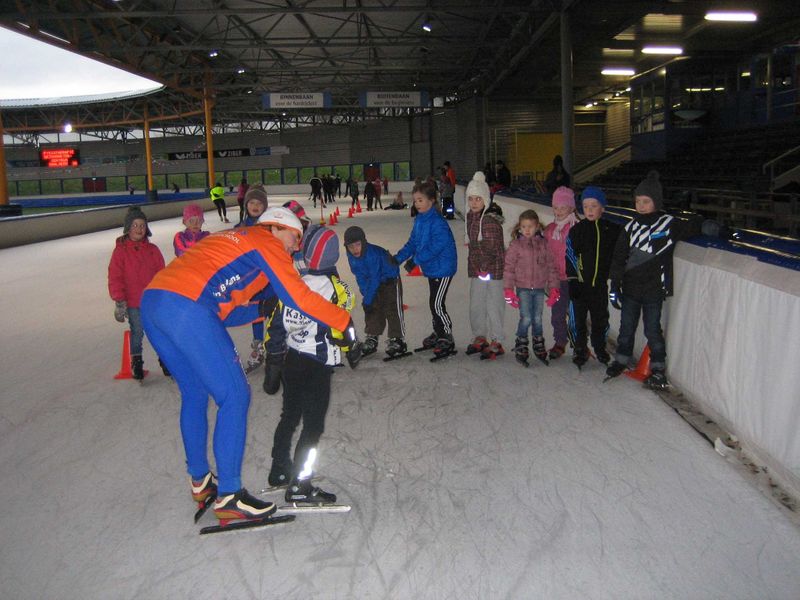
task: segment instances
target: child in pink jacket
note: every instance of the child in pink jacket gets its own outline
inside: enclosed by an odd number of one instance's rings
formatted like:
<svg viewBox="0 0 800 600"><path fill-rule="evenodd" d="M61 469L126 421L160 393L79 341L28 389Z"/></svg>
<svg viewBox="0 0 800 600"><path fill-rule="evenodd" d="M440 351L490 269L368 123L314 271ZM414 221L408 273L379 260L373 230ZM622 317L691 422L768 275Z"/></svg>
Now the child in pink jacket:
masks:
<svg viewBox="0 0 800 600"><path fill-rule="evenodd" d="M176 257L180 256L202 239L210 235L210 232L201 230L204 222L204 213L201 207L196 204L189 204L183 208L183 223L186 229L175 234L173 241L173 245Z"/></svg>
<svg viewBox="0 0 800 600"><path fill-rule="evenodd" d="M545 290L550 290L549 306L557 300L559 279L554 259L542 234L540 221L536 211L526 210L520 215L518 223L512 231L512 241L506 252L504 265L505 297L507 303L520 310L520 319L518 324L514 351L516 359L524 365L528 366L528 330L533 326L533 348L535 356L547 364L547 352L544 341L542 316L545 294Z"/></svg>
<svg viewBox="0 0 800 600"><path fill-rule="evenodd" d="M553 328L555 344L549 351L549 359L556 359L564 354L568 340L567 319L567 313L569 305L569 294L568 281L566 273L566 249L569 231L578 221L575 212L575 202L573 189L560 185L553 194L552 204L555 220L545 228L544 235L547 240L549 250L553 257L558 271L559 283L557 287L560 293L555 301L551 299L551 323Z"/></svg>

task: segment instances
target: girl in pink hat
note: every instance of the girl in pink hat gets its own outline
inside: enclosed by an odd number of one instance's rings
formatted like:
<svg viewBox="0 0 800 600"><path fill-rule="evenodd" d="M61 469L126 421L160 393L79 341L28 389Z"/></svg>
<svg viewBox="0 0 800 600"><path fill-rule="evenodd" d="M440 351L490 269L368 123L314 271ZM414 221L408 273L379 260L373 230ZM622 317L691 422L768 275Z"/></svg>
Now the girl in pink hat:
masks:
<svg viewBox="0 0 800 600"><path fill-rule="evenodd" d="M559 287L557 293L551 293L547 303L551 308L551 323L554 333L555 344L549 351L549 359L557 359L564 354L568 340L567 319L567 312L569 304L569 294L565 260L569 230L579 222L575 213L576 208L573 190L564 186L557 188L553 194L552 201L554 221L545 228L544 234L557 267L559 279Z"/></svg>
<svg viewBox="0 0 800 600"><path fill-rule="evenodd" d="M173 244L176 257L181 255L198 242L210 234L208 231L202 231L202 226L204 222L204 214L202 208L196 204L190 204L184 207L183 214L183 222L185 230L177 232L174 237Z"/></svg>

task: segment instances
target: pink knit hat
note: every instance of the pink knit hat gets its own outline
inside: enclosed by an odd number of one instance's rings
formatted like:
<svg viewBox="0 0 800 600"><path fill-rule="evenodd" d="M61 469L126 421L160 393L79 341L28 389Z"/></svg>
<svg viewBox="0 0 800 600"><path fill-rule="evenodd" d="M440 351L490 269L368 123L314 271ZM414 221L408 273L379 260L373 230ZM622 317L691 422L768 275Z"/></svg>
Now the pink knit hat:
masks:
<svg viewBox="0 0 800 600"><path fill-rule="evenodd" d="M189 204L184 207L183 212L183 220L184 222L193 217L197 217L200 219L200 223L204 223L204 213L202 208L197 204Z"/></svg>
<svg viewBox="0 0 800 600"><path fill-rule="evenodd" d="M559 186L554 192L552 198L552 204L553 208L561 206L568 207L575 209L576 205L573 190L565 186Z"/></svg>

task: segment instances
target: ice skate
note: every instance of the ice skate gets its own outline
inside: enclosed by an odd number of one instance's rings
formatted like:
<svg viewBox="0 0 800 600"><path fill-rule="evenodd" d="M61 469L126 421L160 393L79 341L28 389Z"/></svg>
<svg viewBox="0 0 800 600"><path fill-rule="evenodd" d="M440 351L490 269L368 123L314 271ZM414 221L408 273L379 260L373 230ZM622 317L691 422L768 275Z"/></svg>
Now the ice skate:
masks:
<svg viewBox="0 0 800 600"><path fill-rule="evenodd" d="M386 352L387 356L384 360L385 362L410 356L412 353L408 351L407 346L403 339L398 337L399 338L390 338L387 342Z"/></svg>
<svg viewBox="0 0 800 600"><path fill-rule="evenodd" d="M530 366L529 360L528 337L517 337L515 341L514 353L516 361L523 365L526 368Z"/></svg>
<svg viewBox="0 0 800 600"><path fill-rule="evenodd" d="M423 339L421 347L414 349L414 352L420 352L434 349L438 340L438 336L435 332Z"/></svg>
<svg viewBox="0 0 800 600"><path fill-rule="evenodd" d="M489 344L486 338L482 336L477 336L467 348L465 354L470 355L478 353L482 353Z"/></svg>
<svg viewBox="0 0 800 600"><path fill-rule="evenodd" d="M265 356L265 352L263 340L253 339L251 343L251 352L247 360L246 373L249 373L256 369L264 362Z"/></svg>
<svg viewBox="0 0 800 600"><path fill-rule="evenodd" d="M430 359L433 362L444 359L457 353L453 339L451 335L447 335L438 339L433 349L434 357Z"/></svg>
<svg viewBox="0 0 800 600"><path fill-rule="evenodd" d="M483 350L480 356L481 360L495 360L499 356L504 355L504 349L502 345L497 341L493 341Z"/></svg>
<svg viewBox="0 0 800 600"><path fill-rule="evenodd" d="M604 365L608 365L611 360L610 354L604 349L595 349L595 355L598 361Z"/></svg>
<svg viewBox="0 0 800 600"><path fill-rule="evenodd" d="M273 514L277 508L273 502L263 501L251 495L246 489L242 488L236 493L223 496L217 496L213 506L214 513L223 527L234 521L260 520Z"/></svg>
<svg viewBox="0 0 800 600"><path fill-rule="evenodd" d="M615 360L607 367L606 373L606 377L604 380L604 382L617 377L624 372L627 368L627 366Z"/></svg>
<svg viewBox="0 0 800 600"><path fill-rule="evenodd" d="M192 498L197 504L197 510L194 516L194 521L196 524L205 513L212 502L216 499L217 491L217 486L216 479L210 471L203 478L197 481L192 480L191 487Z"/></svg>
<svg viewBox="0 0 800 600"><path fill-rule="evenodd" d="M375 353L378 348L378 336L371 335L367 335L366 338L362 344L361 353L362 351L362 357L365 357Z"/></svg>
<svg viewBox="0 0 800 600"><path fill-rule="evenodd" d="M278 508L278 513L290 515L307 512L321 512L325 513L338 512L349 512L352 508L348 505L336 504L337 498L335 494L327 492L313 485L310 479L294 479L284 495L286 504Z"/></svg>
<svg viewBox="0 0 800 600"><path fill-rule="evenodd" d="M538 359L546 365L549 365L548 357L548 353L545 346L545 341L543 336L534 336L533 341L533 353L536 357Z"/></svg>
<svg viewBox="0 0 800 600"><path fill-rule="evenodd" d="M145 375L143 367L143 360L141 355L133 355L131 358L131 365L132 375L133 379L140 381L140 382L144 379Z"/></svg>
<svg viewBox="0 0 800 600"><path fill-rule="evenodd" d="M651 375L643 381L644 386L652 390L664 390L669 387L669 383L663 370L659 369L653 369Z"/></svg>
<svg viewBox="0 0 800 600"><path fill-rule="evenodd" d="M577 366L579 370L582 370L582 367L588 362L589 358L589 353L587 348L578 348L576 347L573 354L572 362Z"/></svg>
<svg viewBox="0 0 800 600"><path fill-rule="evenodd" d="M560 358L564 354L566 349L565 345L561 345L556 343L548 352L548 359L553 360Z"/></svg>

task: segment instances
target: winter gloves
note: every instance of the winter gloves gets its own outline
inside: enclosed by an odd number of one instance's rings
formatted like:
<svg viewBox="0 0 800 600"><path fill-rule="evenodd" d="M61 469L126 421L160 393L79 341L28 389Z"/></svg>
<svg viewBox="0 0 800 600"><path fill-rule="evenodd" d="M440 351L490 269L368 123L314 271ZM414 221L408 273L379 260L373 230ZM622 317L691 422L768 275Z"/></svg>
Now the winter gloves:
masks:
<svg viewBox="0 0 800 600"><path fill-rule="evenodd" d="M518 296L514 292L514 288L504 288L504 294L505 302L513 308L519 308L520 304L520 300Z"/></svg>
<svg viewBox="0 0 800 600"><path fill-rule="evenodd" d="M128 315L128 309L126 301L116 301L115 304L114 316L117 322L123 323L126 319Z"/></svg>
<svg viewBox="0 0 800 600"><path fill-rule="evenodd" d="M612 306L617 310L621 310L622 306L622 294L620 290L620 286L618 281L611 280L609 290L609 300Z"/></svg>
<svg viewBox="0 0 800 600"><path fill-rule="evenodd" d="M549 292L547 302L546 300L546 305L551 308L557 303L560 298L560 290L557 288L551 288Z"/></svg>

